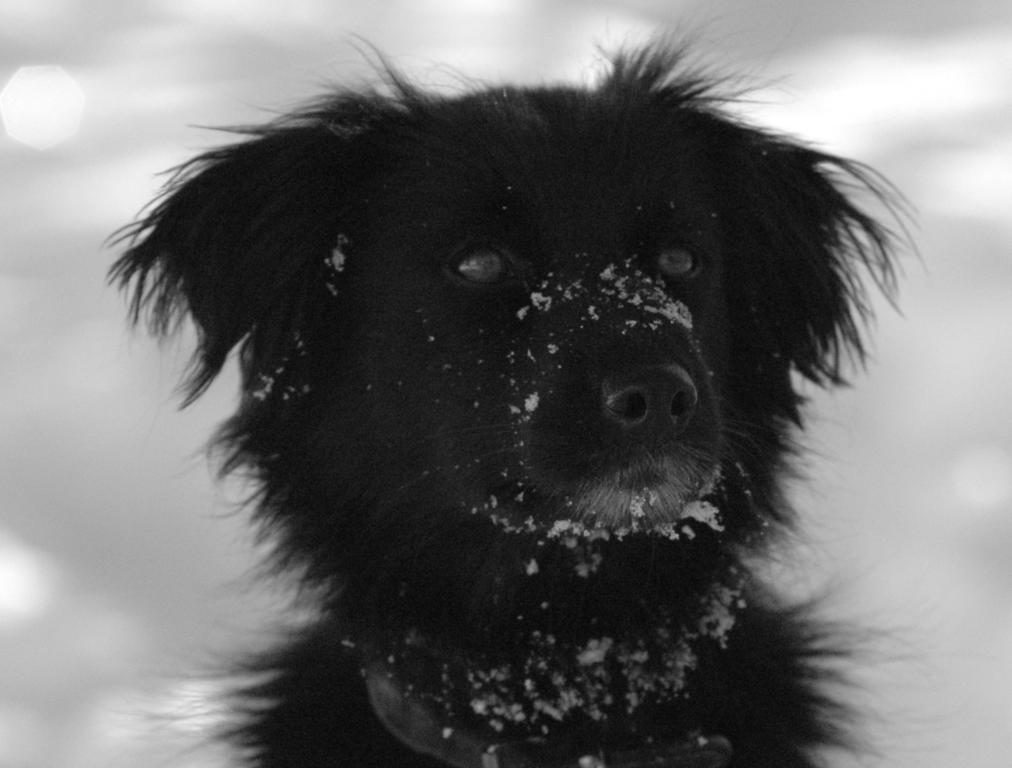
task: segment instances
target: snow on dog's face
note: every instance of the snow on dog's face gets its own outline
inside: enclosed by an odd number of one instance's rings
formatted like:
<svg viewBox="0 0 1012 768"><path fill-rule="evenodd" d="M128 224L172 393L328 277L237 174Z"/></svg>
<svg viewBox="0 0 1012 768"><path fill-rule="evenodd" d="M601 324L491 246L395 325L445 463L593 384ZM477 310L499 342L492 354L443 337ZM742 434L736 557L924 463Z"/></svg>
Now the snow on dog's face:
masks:
<svg viewBox="0 0 1012 768"><path fill-rule="evenodd" d="M506 531L548 531L550 536L648 532L674 538L691 529L679 525L683 518L703 521L718 531L721 527L717 510L702 498L713 493L719 476L718 420L706 365L693 334L692 312L677 295L679 282L699 275L698 257L683 249L670 249L654 255L652 262L633 257L603 263L584 254L556 262L554 269L528 288L527 302L516 311L520 330L506 356L510 414L516 463L480 508ZM459 269L463 275L480 259L503 258L484 252L464 258Z"/></svg>

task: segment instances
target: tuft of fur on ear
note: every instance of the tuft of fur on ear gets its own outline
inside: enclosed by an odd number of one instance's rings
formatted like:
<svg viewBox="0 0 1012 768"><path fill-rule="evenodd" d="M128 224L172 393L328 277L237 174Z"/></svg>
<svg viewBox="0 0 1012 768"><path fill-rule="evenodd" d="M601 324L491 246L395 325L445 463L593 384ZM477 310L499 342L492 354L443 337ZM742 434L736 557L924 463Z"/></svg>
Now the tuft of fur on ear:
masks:
<svg viewBox="0 0 1012 768"><path fill-rule="evenodd" d="M867 213L854 199L862 195L872 198L899 222L897 195L887 182L864 165L752 130L736 163L744 177L733 197L737 209L731 214L741 219L732 228L738 239L733 267L748 274L732 276L728 284L739 287L740 294L732 300L732 311L747 311L764 333L759 337L768 355L789 362L799 373L820 386L845 384L845 361L863 364L867 355L862 333L872 315L867 278L892 302L895 290L894 231Z"/></svg>
<svg viewBox="0 0 1012 768"><path fill-rule="evenodd" d="M749 91L740 77L719 73L696 53L692 40L682 40L675 36L661 35L649 44L619 51L607 57L609 70L602 84L602 92L630 96L638 100L645 96L651 104L672 110L687 107L696 112L716 117L722 122L731 119L723 112L726 106L735 102Z"/></svg>
<svg viewBox="0 0 1012 768"><path fill-rule="evenodd" d="M263 366L291 342L312 285L348 220L350 190L360 177L359 160L351 147L369 122L369 102L365 96L360 101L344 98L263 127L231 129L248 140L213 149L177 168L159 198L140 220L114 235L114 243L127 242L130 246L110 270L110 280L130 292L133 322L145 318L153 334L172 334L187 315L195 322L199 342L185 386L186 405L200 395L220 371L231 349L247 338L256 352L256 366Z"/></svg>

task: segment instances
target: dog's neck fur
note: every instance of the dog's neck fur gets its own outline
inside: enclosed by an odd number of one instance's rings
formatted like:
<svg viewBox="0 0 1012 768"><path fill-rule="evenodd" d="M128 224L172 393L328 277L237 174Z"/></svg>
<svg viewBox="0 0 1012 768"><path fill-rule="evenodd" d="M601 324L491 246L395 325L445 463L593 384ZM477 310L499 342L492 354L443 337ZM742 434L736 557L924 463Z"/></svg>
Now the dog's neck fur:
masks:
<svg viewBox="0 0 1012 768"><path fill-rule="evenodd" d="M357 647L372 678L385 678L408 699L438 714L443 727L477 733L485 742L552 737L583 731L606 733L617 743L640 743L656 734L671 738L673 725L683 738L700 726L690 718L695 673L721 654L743 602L742 575L711 529L697 525L680 541L639 534L622 540L565 536L552 539L493 531L476 569L454 583L444 582L446 572L467 573L468 552L448 557L438 572L416 563L413 575L378 602L372 592L364 601L385 612L370 619L370 627L348 634L347 645ZM418 606L433 606L426 594L443 590L445 605L470 607L470 611L445 621L418 612ZM350 626L363 627L360 616Z"/></svg>
<svg viewBox="0 0 1012 768"><path fill-rule="evenodd" d="M418 753L430 756L453 768L560 768L565 765L583 768L644 768L662 765L666 768L726 768L733 750L725 737L696 734L677 740L648 740L635 749L605 750L599 743L588 748L571 739L532 738L510 742L490 738L481 732L446 725L445 716L416 698L403 692L386 670L366 669L364 673L370 704L385 728L403 744Z"/></svg>

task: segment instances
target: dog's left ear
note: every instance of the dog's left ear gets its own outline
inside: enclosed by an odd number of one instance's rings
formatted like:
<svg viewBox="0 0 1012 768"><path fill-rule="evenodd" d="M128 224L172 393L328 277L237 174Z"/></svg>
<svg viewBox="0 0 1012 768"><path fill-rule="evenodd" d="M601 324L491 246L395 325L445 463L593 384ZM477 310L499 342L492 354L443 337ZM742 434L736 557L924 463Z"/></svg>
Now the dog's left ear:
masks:
<svg viewBox="0 0 1012 768"><path fill-rule="evenodd" d="M900 223L899 199L888 183L864 166L763 132L741 128L729 161L735 172L727 174L722 183L735 185L724 190L733 256L728 262L731 312L742 315L735 327L751 327L759 331L754 337L757 347L745 353L754 360L787 364L820 386L844 382L847 357L860 364L865 359L864 326L872 314L866 283L869 279L891 300L894 288L894 232L864 210L858 198L867 197Z"/></svg>
<svg viewBox="0 0 1012 768"><path fill-rule="evenodd" d="M262 363L272 348L288 344L323 264L345 230L352 191L361 175L361 161L353 147L357 132L346 127L339 131L328 120L305 120L300 124L282 124L244 131L253 138L207 152L177 169L161 198L141 220L120 232L117 241L128 240L129 248L110 270L110 280L131 291L133 321L146 317L153 333L170 334L186 315L194 321L199 342L187 384L187 403L196 398L218 374L232 348L254 333L253 345Z"/></svg>

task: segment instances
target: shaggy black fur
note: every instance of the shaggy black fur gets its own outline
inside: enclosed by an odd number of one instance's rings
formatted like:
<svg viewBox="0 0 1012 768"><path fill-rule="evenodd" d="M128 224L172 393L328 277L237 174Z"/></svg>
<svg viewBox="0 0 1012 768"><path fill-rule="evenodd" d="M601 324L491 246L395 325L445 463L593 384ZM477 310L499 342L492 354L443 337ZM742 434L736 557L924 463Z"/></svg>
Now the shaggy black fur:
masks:
<svg viewBox="0 0 1012 768"><path fill-rule="evenodd" d="M452 97L422 92L393 73L377 92L341 92L184 165L148 215L124 232L130 246L111 272L132 293L132 314L166 335L187 315L200 333L187 399L198 397L236 348L243 379L240 406L219 434L226 470L250 470L258 482L257 519L276 543L276 565L297 573L316 602L317 618L256 664L257 679L235 698L237 751L254 766L435 766L380 723L366 684L384 684L439 725L407 741L430 754L440 738L518 744L568 759L720 736L732 744L734 768L815 766L817 748L845 742L846 712L828 696L837 649L802 609L784 607L749 567L792 519L778 491L802 405L791 372L824 386L839 384L847 357L863 359L861 328L869 313L861 272L888 293L892 288L891 235L852 200L860 192L889 207L888 189L869 169L736 120L710 80L686 70L677 51L657 46L616 56L596 87L494 87Z"/></svg>

